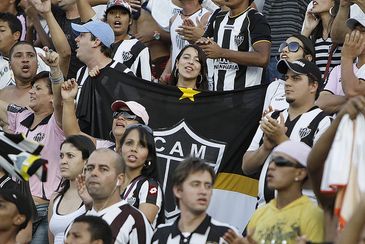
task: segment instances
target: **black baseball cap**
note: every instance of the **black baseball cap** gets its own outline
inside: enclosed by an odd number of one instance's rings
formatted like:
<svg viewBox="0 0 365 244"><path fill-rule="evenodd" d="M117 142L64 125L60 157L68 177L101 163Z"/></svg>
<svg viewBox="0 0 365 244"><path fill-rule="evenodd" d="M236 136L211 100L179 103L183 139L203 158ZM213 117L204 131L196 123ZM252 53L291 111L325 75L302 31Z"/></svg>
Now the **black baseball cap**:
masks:
<svg viewBox="0 0 365 244"><path fill-rule="evenodd" d="M0 197L2 197L5 201L10 202L16 205L17 209L20 214L25 216L25 222L20 225L20 229L22 229L26 227L31 218L32 214L32 209L29 201L19 190L15 189L6 189L0 188Z"/></svg>
<svg viewBox="0 0 365 244"><path fill-rule="evenodd" d="M305 59L295 60L297 61L291 62L290 62L286 60L282 59L278 62L277 66L277 70L282 74L286 74L289 69L295 73L298 74L304 74L310 76L313 80L318 82L320 88L323 84L322 75L319 69L316 65L316 64Z"/></svg>

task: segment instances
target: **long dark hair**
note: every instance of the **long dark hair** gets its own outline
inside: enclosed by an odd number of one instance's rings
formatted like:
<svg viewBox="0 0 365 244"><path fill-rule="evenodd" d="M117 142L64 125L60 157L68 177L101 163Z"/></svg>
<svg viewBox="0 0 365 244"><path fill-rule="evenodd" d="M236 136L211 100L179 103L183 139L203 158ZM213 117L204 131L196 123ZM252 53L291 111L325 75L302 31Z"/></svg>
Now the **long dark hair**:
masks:
<svg viewBox="0 0 365 244"><path fill-rule="evenodd" d="M62 143L60 147L61 149L64 144L72 144L77 150L81 151L83 160L87 160L91 154L96 148L94 143L91 140L91 139L86 136L82 135L74 135L67 137ZM59 187L58 191L58 195L63 195L69 189L70 185L70 180L66 179L63 179Z"/></svg>
<svg viewBox="0 0 365 244"><path fill-rule="evenodd" d="M323 35L323 27L321 19L318 24L312 32L310 36L310 40L311 39L313 43L315 43L317 39L321 38ZM339 0L334 0L334 6L330 9L330 13L332 17L331 20L331 24L332 24L335 17L339 9ZM330 36L330 33L329 34Z"/></svg>
<svg viewBox="0 0 365 244"><path fill-rule="evenodd" d="M157 157L156 152L155 143L152 130L151 128L145 125L141 124L132 124L134 125L129 125L125 131L120 141L121 148L122 148L128 134L133 130L137 130L139 134L139 138L140 142L142 145L147 147L148 151L148 155L145 163L141 171L142 176L154 178L156 180L158 179L157 166ZM120 152L121 154L121 149Z"/></svg>
<svg viewBox="0 0 365 244"><path fill-rule="evenodd" d="M192 48L196 50L197 50L198 54L199 62L201 64L201 68L200 73L201 79L197 78L196 85L197 89L202 90L208 90L207 68L206 60L207 60L206 56L204 52L198 45L192 44L184 47L177 56L171 76L172 85L176 86L178 81L178 70L176 65L176 61L179 61L182 55L187 48Z"/></svg>

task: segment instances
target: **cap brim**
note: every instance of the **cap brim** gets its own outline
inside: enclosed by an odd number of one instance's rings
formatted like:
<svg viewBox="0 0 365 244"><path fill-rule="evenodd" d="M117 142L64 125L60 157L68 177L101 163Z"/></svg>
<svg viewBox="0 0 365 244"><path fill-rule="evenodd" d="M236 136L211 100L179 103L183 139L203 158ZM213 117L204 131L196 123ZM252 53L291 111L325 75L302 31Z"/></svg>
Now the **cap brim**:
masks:
<svg viewBox="0 0 365 244"><path fill-rule="evenodd" d="M290 63L286 60L282 59L278 62L277 66L277 70L282 74L286 74L288 70L289 69L295 73L298 74L303 74L303 73L296 70L295 68L295 64Z"/></svg>
<svg viewBox="0 0 365 244"><path fill-rule="evenodd" d="M71 23L71 26L74 32L78 33L89 32L89 30L87 29L82 25Z"/></svg>
<svg viewBox="0 0 365 244"><path fill-rule="evenodd" d="M117 100L113 102L111 106L111 110L114 112L118 111L122 108L128 108L130 110L128 106L124 101L120 100Z"/></svg>
<svg viewBox="0 0 365 244"><path fill-rule="evenodd" d="M362 25L361 26L365 27L365 18L359 19L354 18L350 18L346 21L346 25L352 30L356 28L355 27L358 25Z"/></svg>

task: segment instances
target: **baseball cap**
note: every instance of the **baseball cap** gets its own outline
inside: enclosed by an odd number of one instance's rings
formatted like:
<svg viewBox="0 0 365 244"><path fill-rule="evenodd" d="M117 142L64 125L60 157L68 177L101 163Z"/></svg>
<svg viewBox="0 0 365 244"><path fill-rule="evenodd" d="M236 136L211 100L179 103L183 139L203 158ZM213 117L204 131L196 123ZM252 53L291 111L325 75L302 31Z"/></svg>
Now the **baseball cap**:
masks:
<svg viewBox="0 0 365 244"><path fill-rule="evenodd" d="M307 162L308 156L311 150L311 147L310 147L306 144L302 142L288 140L280 144L273 149L273 153L278 152L283 153L291 157L297 161L300 164L305 167L307 167Z"/></svg>
<svg viewBox="0 0 365 244"><path fill-rule="evenodd" d="M357 15L352 18L349 18L346 22L347 26L352 30L358 25L363 25L361 26L365 27L365 15Z"/></svg>
<svg viewBox="0 0 365 244"><path fill-rule="evenodd" d="M149 116L144 106L134 101L127 101L117 100L112 103L111 108L113 112L116 112L124 108L127 108L136 115L141 118L145 125L148 125L149 117Z"/></svg>
<svg viewBox="0 0 365 244"><path fill-rule="evenodd" d="M24 195L19 190L15 189L6 189L2 188L1 190L0 188L0 197L2 197L5 201L10 202L16 205L17 209L20 214L25 216L25 222L20 225L20 229L22 229L26 227L28 222L31 218L32 213L32 209L30 203Z"/></svg>
<svg viewBox="0 0 365 244"><path fill-rule="evenodd" d="M126 2L123 0L109 0L107 4L106 10L105 13L107 14L110 9L116 7L122 8L126 10L130 15L132 12L131 6Z"/></svg>
<svg viewBox="0 0 365 244"><path fill-rule="evenodd" d="M71 26L74 31L80 33L88 33L88 32L92 34L100 40L106 47L110 48L111 44L113 44L115 40L114 32L113 31L111 27L107 23L97 20L93 21L90 21L82 25L71 23Z"/></svg>
<svg viewBox="0 0 365 244"><path fill-rule="evenodd" d="M323 82L321 73L319 69L316 65L316 64L305 59L295 60L297 61L291 62L287 61L287 60L282 59L278 62L277 66L277 70L281 73L286 74L289 68L292 71L297 74L304 74L310 76L316 81L318 82L320 87L322 86Z"/></svg>

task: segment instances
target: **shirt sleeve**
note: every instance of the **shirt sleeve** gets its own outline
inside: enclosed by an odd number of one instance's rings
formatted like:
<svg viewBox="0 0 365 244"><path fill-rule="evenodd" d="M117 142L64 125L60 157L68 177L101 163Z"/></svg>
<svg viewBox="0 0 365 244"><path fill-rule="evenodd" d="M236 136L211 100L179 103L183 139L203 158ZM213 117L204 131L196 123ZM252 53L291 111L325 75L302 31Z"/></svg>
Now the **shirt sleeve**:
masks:
<svg viewBox="0 0 365 244"><path fill-rule="evenodd" d="M156 205L159 209L161 208L162 200L162 190L157 182L158 181L156 181L152 179L147 179L142 185L139 194L140 204L144 203L148 203Z"/></svg>
<svg viewBox="0 0 365 244"><path fill-rule="evenodd" d="M331 124L332 120L330 116L327 116L322 119L317 128L317 130L314 135L313 144L315 144L320 137L328 128Z"/></svg>
<svg viewBox="0 0 365 244"><path fill-rule="evenodd" d="M337 86L340 81L341 77L341 66L339 65L335 67L334 67L330 73L326 86L325 85L324 90L328 91L335 95L338 95L336 91L337 91Z"/></svg>
<svg viewBox="0 0 365 244"><path fill-rule="evenodd" d="M271 32L270 27L266 19L263 15L263 14L255 10L249 10L251 11L247 14L250 20L249 30L250 29L252 44L263 41L271 42Z"/></svg>

